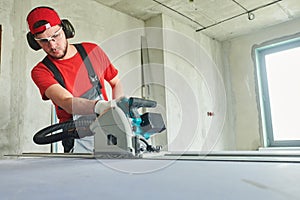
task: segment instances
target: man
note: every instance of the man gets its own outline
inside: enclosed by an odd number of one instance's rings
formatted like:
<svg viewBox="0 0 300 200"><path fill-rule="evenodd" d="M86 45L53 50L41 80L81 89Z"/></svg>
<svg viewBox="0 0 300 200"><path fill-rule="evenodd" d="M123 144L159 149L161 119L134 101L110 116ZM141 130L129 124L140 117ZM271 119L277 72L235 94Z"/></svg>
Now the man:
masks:
<svg viewBox="0 0 300 200"><path fill-rule="evenodd" d="M123 96L122 86L118 77L118 70L113 66L108 58L101 48L95 44L91 43L81 43L86 52L95 72L100 82L100 87L94 87L90 81L87 69L77 49L74 45L69 43L66 37L66 28L63 26L62 21L56 11L48 7L36 7L27 15L27 21L32 38L44 51L47 55L48 59L57 67L65 83L65 87L61 85L55 77L53 72L41 61L32 69L31 75L33 80L39 89L43 100L51 100L55 106L59 122L64 122L73 119L74 116L79 115L101 114L106 109L110 106L106 92L104 81L108 82L112 89L112 98L114 99ZM75 141L75 152L91 152L93 149L93 137L87 137ZM64 152L71 152L73 149L73 140L63 140Z"/></svg>

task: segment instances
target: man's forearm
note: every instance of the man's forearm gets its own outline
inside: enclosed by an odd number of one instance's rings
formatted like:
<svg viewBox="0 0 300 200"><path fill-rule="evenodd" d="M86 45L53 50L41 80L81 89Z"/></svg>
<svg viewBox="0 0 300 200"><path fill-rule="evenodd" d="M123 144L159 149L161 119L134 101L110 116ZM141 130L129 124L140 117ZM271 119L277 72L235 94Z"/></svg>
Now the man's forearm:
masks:
<svg viewBox="0 0 300 200"><path fill-rule="evenodd" d="M118 80L114 86L112 88L112 98L115 99L119 98L123 96L124 96L123 88L121 82Z"/></svg>
<svg viewBox="0 0 300 200"><path fill-rule="evenodd" d="M61 106L64 110L70 114L86 115L95 113L94 112L94 108L97 101L95 100L90 100L78 97L75 97L67 99L66 100Z"/></svg>

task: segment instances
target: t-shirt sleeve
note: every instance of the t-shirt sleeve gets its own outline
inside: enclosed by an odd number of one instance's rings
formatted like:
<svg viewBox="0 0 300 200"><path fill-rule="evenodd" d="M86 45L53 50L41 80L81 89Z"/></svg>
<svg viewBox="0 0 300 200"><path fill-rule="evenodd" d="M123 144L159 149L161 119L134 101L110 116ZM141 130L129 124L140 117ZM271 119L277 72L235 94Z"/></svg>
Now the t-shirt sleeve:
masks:
<svg viewBox="0 0 300 200"><path fill-rule="evenodd" d="M118 73L118 71L111 62L107 55L106 54L101 48L102 47L97 46L97 53L100 59L100 63L102 64L103 76L106 81L109 81L113 79Z"/></svg>
<svg viewBox="0 0 300 200"><path fill-rule="evenodd" d="M45 66L41 63L40 63L32 69L31 74L32 79L38 88L42 97L43 100L47 100L50 99L46 97L45 92L51 85L56 84L58 83L54 77L53 73Z"/></svg>
<svg viewBox="0 0 300 200"><path fill-rule="evenodd" d="M118 70L110 63L110 64L106 69L104 74L104 78L106 81L110 81L111 80L118 74Z"/></svg>

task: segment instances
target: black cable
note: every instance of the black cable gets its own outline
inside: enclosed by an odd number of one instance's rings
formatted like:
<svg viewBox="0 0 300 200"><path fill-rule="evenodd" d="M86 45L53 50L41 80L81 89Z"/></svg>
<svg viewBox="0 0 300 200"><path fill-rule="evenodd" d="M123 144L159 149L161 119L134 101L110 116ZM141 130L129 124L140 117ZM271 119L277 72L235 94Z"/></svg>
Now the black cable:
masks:
<svg viewBox="0 0 300 200"><path fill-rule="evenodd" d="M283 0L278 0L276 1L271 2L267 4L265 4L263 5L247 11L243 13L233 16L223 20L210 25L196 30L196 32L199 32L206 29L217 25L233 19L241 16L247 14L252 13L252 12L265 7L272 5L281 1Z"/></svg>
<svg viewBox="0 0 300 200"><path fill-rule="evenodd" d="M162 149L161 148L160 146L155 147L151 145L143 138L139 138L146 146L146 150L149 152L158 152Z"/></svg>
<svg viewBox="0 0 300 200"><path fill-rule="evenodd" d="M184 17L197 24L201 26L201 27L205 27L205 26L196 21L189 17L170 7L165 4L162 3L156 0L152 0L155 2L163 6L164 7L165 7L170 10L177 13L178 14Z"/></svg>
<svg viewBox="0 0 300 200"><path fill-rule="evenodd" d="M202 28L197 29L196 32L199 32L209 28L225 22L241 16L247 14L249 19L249 14L259 9L264 8L277 3L283 0L279 0L273 1L269 3L262 5L250 10L247 9L235 0L231 0L238 5L243 9L246 11L244 12L239 14L225 19L221 21L215 23L208 26L205 26L201 24L195 20L172 8L163 3L160 2L156 0L151 0L170 10L178 14L195 23L202 27Z"/></svg>
<svg viewBox="0 0 300 200"><path fill-rule="evenodd" d="M231 0L235 3L247 12L249 12L246 8L236 1L235 0Z"/></svg>

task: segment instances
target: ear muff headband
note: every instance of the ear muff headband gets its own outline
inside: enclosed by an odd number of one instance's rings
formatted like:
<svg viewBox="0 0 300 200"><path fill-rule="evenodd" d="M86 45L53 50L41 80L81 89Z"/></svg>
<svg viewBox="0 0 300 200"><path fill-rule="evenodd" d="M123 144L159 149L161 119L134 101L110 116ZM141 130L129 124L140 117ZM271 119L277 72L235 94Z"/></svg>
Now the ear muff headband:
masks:
<svg viewBox="0 0 300 200"><path fill-rule="evenodd" d="M62 27L64 32L67 39L72 38L75 36L75 30L70 21L66 19L62 19L61 22ZM28 32L26 36L27 37L27 41L29 45L32 49L36 51L41 49L41 47L38 43L34 38L34 35L30 32Z"/></svg>

